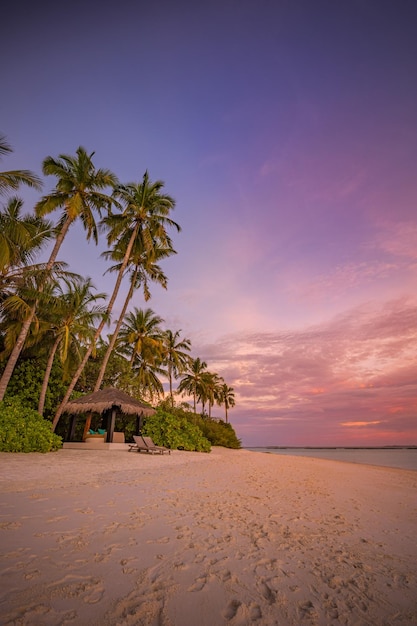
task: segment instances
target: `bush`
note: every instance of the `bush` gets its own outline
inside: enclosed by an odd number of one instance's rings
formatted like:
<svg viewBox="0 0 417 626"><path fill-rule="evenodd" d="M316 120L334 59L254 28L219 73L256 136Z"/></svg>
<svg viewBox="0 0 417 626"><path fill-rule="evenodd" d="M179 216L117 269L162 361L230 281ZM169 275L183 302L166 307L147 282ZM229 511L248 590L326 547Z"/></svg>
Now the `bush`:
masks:
<svg viewBox="0 0 417 626"><path fill-rule="evenodd" d="M204 435L210 442L214 446L221 446L234 449L240 449L241 443L236 434L231 424L225 422L221 420L218 421L213 419L200 417L200 420L197 422L199 427Z"/></svg>
<svg viewBox="0 0 417 626"><path fill-rule="evenodd" d="M0 402L0 452L40 452L44 453L56 450L62 446L62 439L51 431L51 422L45 419L34 410L29 408L25 408L19 399L8 399Z"/></svg>
<svg viewBox="0 0 417 626"><path fill-rule="evenodd" d="M172 449L176 449L180 447L186 450L193 451L210 452L211 447L209 442L203 435L200 429L183 417L178 417L158 407L155 415L147 417L143 428L143 434L151 437L156 445L162 445Z"/></svg>
<svg viewBox="0 0 417 626"><path fill-rule="evenodd" d="M241 441L237 437L232 425L221 420L204 416L204 417L191 411L188 405L178 406L172 408L168 405L169 400L165 400L160 403L160 407L174 415L178 421L184 419L193 425L199 428L204 437L214 446L221 446L234 449L240 449L241 445Z"/></svg>

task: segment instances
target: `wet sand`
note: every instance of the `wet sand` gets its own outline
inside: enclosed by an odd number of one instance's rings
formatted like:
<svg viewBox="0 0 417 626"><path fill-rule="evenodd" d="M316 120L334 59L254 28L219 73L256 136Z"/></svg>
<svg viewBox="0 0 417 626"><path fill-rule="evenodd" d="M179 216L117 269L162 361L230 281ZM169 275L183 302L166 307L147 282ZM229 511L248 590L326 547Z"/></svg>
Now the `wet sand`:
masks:
<svg viewBox="0 0 417 626"><path fill-rule="evenodd" d="M175 451L169 456L120 451L61 450L50 454L0 454L0 488L2 493L0 512L0 624L5 625L229 626L370 625L374 626L417 625L417 472L315 459L214 448L210 454Z"/></svg>

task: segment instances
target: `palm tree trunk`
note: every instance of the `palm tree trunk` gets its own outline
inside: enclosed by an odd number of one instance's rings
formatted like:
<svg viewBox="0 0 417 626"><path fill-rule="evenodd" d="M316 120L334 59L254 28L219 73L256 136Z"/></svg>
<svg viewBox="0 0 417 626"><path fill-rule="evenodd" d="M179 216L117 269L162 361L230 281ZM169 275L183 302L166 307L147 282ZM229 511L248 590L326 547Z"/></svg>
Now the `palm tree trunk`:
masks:
<svg viewBox="0 0 417 626"><path fill-rule="evenodd" d="M137 275L137 268L132 277L131 285L123 306L121 313L117 322L115 330L112 336L105 354L98 376L97 380L94 387L94 392L99 390L104 377L107 365L115 344L129 303L133 295L135 282Z"/></svg>
<svg viewBox="0 0 417 626"><path fill-rule="evenodd" d="M3 400L9 382L21 352L31 325L36 313L36 308L37 302L32 307L28 318L23 323L20 333L8 360L0 380L0 401Z"/></svg>
<svg viewBox="0 0 417 626"><path fill-rule="evenodd" d="M172 385L172 366L170 362L168 364L168 371L169 385L171 404L172 409L174 406L173 392Z"/></svg>
<svg viewBox="0 0 417 626"><path fill-rule="evenodd" d="M23 348L32 322L36 314L39 300L36 300L31 309L28 317L23 324L15 345L10 355L7 363L0 380L0 401L4 400L4 396L18 359ZM45 269L45 274L51 270L63 241L72 222L72 218L67 218L63 226L56 239L55 244ZM39 293L43 288L42 283L39 287Z"/></svg>
<svg viewBox="0 0 417 626"><path fill-rule="evenodd" d="M57 338L51 350L48 360L41 389L38 405L38 414L43 415L46 393L53 364L56 352L62 337L57 337Z"/></svg>
<svg viewBox="0 0 417 626"><path fill-rule="evenodd" d="M123 276L129 260L135 239L137 235L137 226L133 231L125 254L123 262L119 270L117 278L113 292L106 311L106 316L102 321L98 327L90 346L87 350L83 359L76 371L64 397L59 406L55 414L53 421L53 431L55 429L60 417L62 414L74 388L93 350L93 348L101 333L112 310L119 291Z"/></svg>

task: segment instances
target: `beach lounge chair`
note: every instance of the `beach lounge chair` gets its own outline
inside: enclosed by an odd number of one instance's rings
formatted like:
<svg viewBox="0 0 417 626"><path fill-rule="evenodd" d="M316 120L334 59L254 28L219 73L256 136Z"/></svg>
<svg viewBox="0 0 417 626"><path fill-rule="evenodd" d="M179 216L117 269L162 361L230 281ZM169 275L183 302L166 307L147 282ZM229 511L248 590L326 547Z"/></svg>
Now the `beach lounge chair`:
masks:
<svg viewBox="0 0 417 626"><path fill-rule="evenodd" d="M164 446L159 446L154 444L153 440L149 437L142 436L141 438L148 447L150 450L154 450L160 452L162 455L165 451L169 454L172 453L170 449Z"/></svg>
<svg viewBox="0 0 417 626"><path fill-rule="evenodd" d="M156 446L150 437L146 437L139 435L141 436L133 436L134 441L135 443L129 445L129 452L133 450L138 452L145 451L152 454L157 453L162 454L167 451L169 455L171 450L163 446Z"/></svg>

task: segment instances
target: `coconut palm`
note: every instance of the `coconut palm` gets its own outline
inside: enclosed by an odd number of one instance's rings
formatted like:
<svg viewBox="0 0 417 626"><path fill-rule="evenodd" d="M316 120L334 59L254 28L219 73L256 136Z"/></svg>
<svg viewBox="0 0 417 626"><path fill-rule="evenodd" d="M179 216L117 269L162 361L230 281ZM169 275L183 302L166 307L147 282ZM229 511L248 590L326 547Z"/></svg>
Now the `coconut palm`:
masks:
<svg viewBox="0 0 417 626"><path fill-rule="evenodd" d="M82 357L82 350L85 345L92 341L96 330L95 323L102 318L105 313L105 307L97 302L106 298L106 294L102 293L93 294L94 287L90 278L77 281L66 282L66 292L60 284L54 295L58 302L52 315L49 331L54 340L50 350L42 386L39 400L38 413L43 414L45 399L49 380L54 360L57 352L64 367L64 373L69 364L71 352L79 362Z"/></svg>
<svg viewBox="0 0 417 626"><path fill-rule="evenodd" d="M36 266L32 265L36 256L55 234L52 223L42 218L28 215L23 216L21 212L23 204L22 200L16 197L11 197L0 214L0 300L2 300L21 283L26 273L34 273ZM38 266L39 272L42 266Z"/></svg>
<svg viewBox="0 0 417 626"><path fill-rule="evenodd" d="M126 316L120 330L118 341L120 352L129 358L130 365L135 373L135 378L143 396L150 400L156 395L163 395L163 387L158 376L166 373L162 368L163 342L163 332L160 325L164 321L160 316L156 315L152 309L148 308L144 310L136 308Z"/></svg>
<svg viewBox="0 0 417 626"><path fill-rule="evenodd" d="M225 383L223 383L220 388L217 399L219 405L224 405L225 409L225 420L228 424L228 409L235 406L235 402L234 389L230 387Z"/></svg>
<svg viewBox="0 0 417 626"><path fill-rule="evenodd" d="M217 373L209 372L204 372L202 376L202 382L200 390L200 400L203 404L203 413L204 411L204 406L207 401L208 404L208 413L209 419L211 416L211 410L217 398L220 386L223 380Z"/></svg>
<svg viewBox="0 0 417 626"><path fill-rule="evenodd" d="M132 261L132 253L139 239L149 261L156 260L151 256L154 252L156 243L168 248L172 248L172 244L166 230L167 227L173 227L180 232L180 226L168 217L169 213L175 206L175 202L170 196L160 193L164 184L161 180L151 184L147 170L140 184L130 183L126 185L119 185L115 190L113 195L123 208L120 214L109 214L102 222L102 226L108 229L107 242L123 253L123 259L119 268L114 289L108 304L107 313L110 316L126 270ZM53 423L55 427L90 355L87 350L85 357L76 372L59 407L56 412ZM105 322L101 322L97 330L95 339L97 340L103 330Z"/></svg>
<svg viewBox="0 0 417 626"><path fill-rule="evenodd" d="M16 190L23 184L24 184L37 190L41 190L42 186L42 181L37 175L28 170L15 170L11 171L0 172L0 193L3 193L9 190ZM5 136L0 134L0 155L10 154L13 151Z"/></svg>
<svg viewBox="0 0 417 626"><path fill-rule="evenodd" d="M115 186L117 179L109 170L101 169L96 169L92 161L94 153L88 154L83 147L79 147L76 152L76 157L63 154L57 160L49 156L43 161L43 174L52 175L58 179L54 191L42 198L35 206L35 212L38 217L43 217L57 209L63 208L63 212L59 221L55 243L49 259L46 265L46 272L50 271L56 260L59 250L70 227L77 219L81 220L87 232L87 241L92 237L97 242L97 229L94 217L96 211L100 216L104 208L110 210L112 199L104 192L106 188ZM0 382L0 402L3 398L9 381L19 356L22 350L39 302L37 299L33 304L31 311L24 323L18 338L4 370ZM44 288L40 285L40 291Z"/></svg>
<svg viewBox="0 0 417 626"><path fill-rule="evenodd" d="M197 396L198 398L202 389L203 374L206 370L207 366L207 362L201 361L198 357L195 359L191 359L188 365L187 373L181 380L178 386L178 391L183 395L192 395L193 399L194 413L196 413Z"/></svg>
<svg viewBox="0 0 417 626"><path fill-rule="evenodd" d="M135 380L135 386L140 390L140 397L151 403L154 401L155 397L160 398L164 393L163 386L159 377L166 374L165 370L159 365L157 361L153 362L148 362L140 357L136 356L133 369Z"/></svg>
<svg viewBox="0 0 417 626"><path fill-rule="evenodd" d="M160 364L162 359L163 343L163 332L160 325L164 321L160 316L156 315L152 309L148 308L144 310L135 307L133 311L126 316L119 333L119 343L122 348L123 353L128 356L132 367L137 356L143 361L152 364Z"/></svg>
<svg viewBox="0 0 417 626"><path fill-rule="evenodd" d="M13 284L9 283L7 291L3 291L1 306L1 318L0 329L2 333L4 347L4 351L1 355L2 359L8 358L14 347L28 316L31 316L32 307L34 302L40 298L38 289L39 285L39 274L42 273L42 268L36 268L33 272L28 269L24 274L14 275L13 280ZM26 335L24 347L29 348L40 342L47 325L41 316L34 315ZM44 296L49 293L49 288L43 291L41 295Z"/></svg>
<svg viewBox="0 0 417 626"><path fill-rule="evenodd" d="M6 205L0 212L0 276L5 276L8 272L14 268L26 266L33 262L35 257L53 236L54 232L51 222L45 220L31 215L22 216L23 201L17 197L13 197L8 200Z"/></svg>
<svg viewBox="0 0 417 626"><path fill-rule="evenodd" d="M180 374L184 372L190 360L189 352L191 348L191 341L188 339L181 339L180 336L181 330L174 331L166 330L163 335L163 343L164 361L167 367L167 373L169 384L169 389L171 404L172 408L174 406L173 391L173 377L177 378Z"/></svg>

